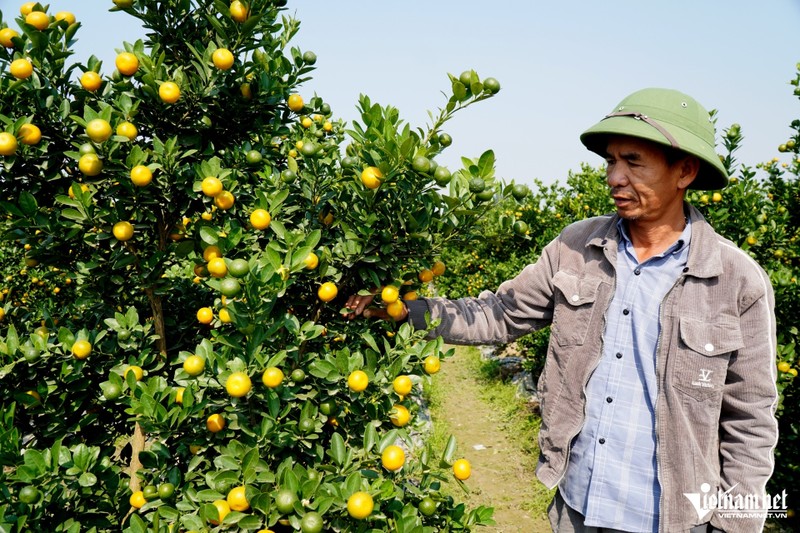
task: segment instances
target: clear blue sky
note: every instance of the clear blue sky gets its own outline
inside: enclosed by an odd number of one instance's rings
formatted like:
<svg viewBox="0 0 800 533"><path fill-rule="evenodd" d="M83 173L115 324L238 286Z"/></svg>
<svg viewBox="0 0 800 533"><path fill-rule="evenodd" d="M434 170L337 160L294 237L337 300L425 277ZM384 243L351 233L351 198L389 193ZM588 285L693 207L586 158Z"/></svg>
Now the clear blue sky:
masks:
<svg viewBox="0 0 800 533"><path fill-rule="evenodd" d="M707 107L719 109L719 126L741 123L745 140L738 161L752 165L780 155L776 148L790 136L789 122L800 116L800 103L789 85L800 57L795 38L800 22L800 3L796 0L688 0L652 1L630 0L539 2L523 0L489 3L470 0L408 0L401 2L378 2L366 0L289 0L289 11L302 21L294 45L319 55L314 79L299 89L307 97L317 93L331 105L335 116L350 121L356 118L357 97L364 92L375 102L394 105L413 127L426 125L429 111L444 106L449 74L472 68L482 77L491 76L502 82L501 93L465 111L445 127L455 140L438 161L454 169L460 166L460 156L476 157L489 147L496 152L498 176L522 182L564 180L568 171L578 169L581 162L600 164L601 159L583 148L577 137L626 95L643 87L670 87L689 93ZM50 11L71 10L84 25L78 36L76 60L84 60L92 53L104 60L104 74L113 70L114 50L142 35L136 20L123 13L108 13L112 0L51 0ZM0 0L6 21L16 15L19 2Z"/></svg>

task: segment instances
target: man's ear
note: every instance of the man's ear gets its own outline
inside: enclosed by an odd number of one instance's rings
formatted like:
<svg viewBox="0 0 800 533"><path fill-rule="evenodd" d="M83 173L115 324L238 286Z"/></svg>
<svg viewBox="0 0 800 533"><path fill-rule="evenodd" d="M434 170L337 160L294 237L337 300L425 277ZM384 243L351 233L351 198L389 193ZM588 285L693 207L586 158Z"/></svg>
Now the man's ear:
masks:
<svg viewBox="0 0 800 533"><path fill-rule="evenodd" d="M678 187L681 189L687 189L695 179L700 169L700 160L695 156L687 156L677 163L680 170L680 175L678 183Z"/></svg>

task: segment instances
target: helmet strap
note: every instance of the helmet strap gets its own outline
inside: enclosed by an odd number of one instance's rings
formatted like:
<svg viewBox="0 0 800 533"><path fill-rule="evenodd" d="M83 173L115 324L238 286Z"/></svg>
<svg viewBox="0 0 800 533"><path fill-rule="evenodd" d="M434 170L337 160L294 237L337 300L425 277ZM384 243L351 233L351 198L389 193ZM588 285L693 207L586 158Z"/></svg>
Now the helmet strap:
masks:
<svg viewBox="0 0 800 533"><path fill-rule="evenodd" d="M656 121L641 113L633 111L621 112L616 112L606 115L607 118L618 116L630 116L637 120L642 120L659 131L670 143L673 148L679 149L680 147L677 141L667 130Z"/></svg>

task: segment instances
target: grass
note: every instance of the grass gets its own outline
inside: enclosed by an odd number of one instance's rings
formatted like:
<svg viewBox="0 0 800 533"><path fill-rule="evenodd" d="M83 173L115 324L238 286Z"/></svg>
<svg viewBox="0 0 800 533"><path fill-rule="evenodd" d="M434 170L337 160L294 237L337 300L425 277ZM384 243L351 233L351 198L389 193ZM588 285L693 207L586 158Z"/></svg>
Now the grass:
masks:
<svg viewBox="0 0 800 533"><path fill-rule="evenodd" d="M482 359L479 349L473 347L457 347L457 357L461 359L468 369L470 375L474 377L480 399L496 414L495 418L503 431L511 440L518 452L518 463L533 471L539 456L538 433L541 421L538 415L531 412L525 399L519 396L517 384L502 381L499 376L499 366L496 361ZM432 433L428 440L438 449L443 449L449 436L452 432L445 422L442 410L442 399L450 392L440 380L434 380L424 393L434 422ZM530 485L533 497L524 504L525 509L535 515L546 515L546 510L555 492L547 489L532 475Z"/></svg>

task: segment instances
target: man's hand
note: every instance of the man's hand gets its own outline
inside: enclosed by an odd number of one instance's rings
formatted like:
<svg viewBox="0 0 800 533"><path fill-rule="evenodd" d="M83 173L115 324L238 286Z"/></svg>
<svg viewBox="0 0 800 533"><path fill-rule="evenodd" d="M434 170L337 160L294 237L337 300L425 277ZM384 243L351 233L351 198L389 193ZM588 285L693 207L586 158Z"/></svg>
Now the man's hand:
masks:
<svg viewBox="0 0 800 533"><path fill-rule="evenodd" d="M386 320L392 319L396 321L402 321L406 319L408 315L408 310L404 303L400 300L395 304L390 304L389 308L368 307L372 302L377 291L376 289L373 294L365 295L356 294L349 297L344 307L352 311L345 315L349 320L361 315L367 318L378 318Z"/></svg>

